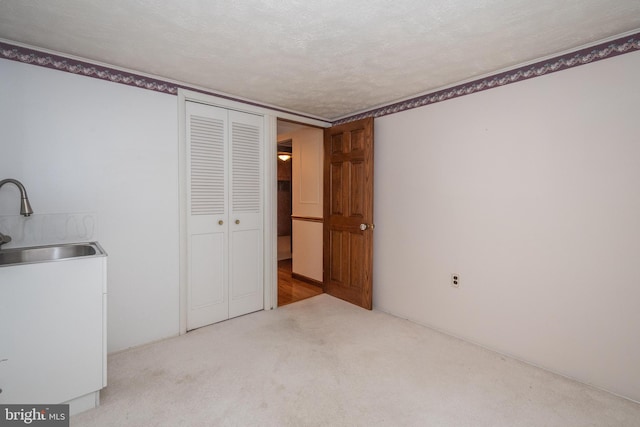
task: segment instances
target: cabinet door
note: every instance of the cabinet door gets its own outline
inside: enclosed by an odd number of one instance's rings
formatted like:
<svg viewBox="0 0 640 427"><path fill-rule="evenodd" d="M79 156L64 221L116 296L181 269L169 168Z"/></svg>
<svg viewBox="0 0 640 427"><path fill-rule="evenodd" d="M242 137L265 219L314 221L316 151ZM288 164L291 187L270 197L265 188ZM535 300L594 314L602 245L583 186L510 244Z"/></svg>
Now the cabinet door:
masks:
<svg viewBox="0 0 640 427"><path fill-rule="evenodd" d="M229 318L228 300L228 185L227 181L228 171L227 159L228 123L227 110L195 103L186 102L187 180L187 259L188 301L187 330L193 329Z"/></svg>
<svg viewBox="0 0 640 427"><path fill-rule="evenodd" d="M58 404L100 390L107 378L103 378L103 297L106 258L77 258L70 260L10 266L0 268L0 390L0 404L26 404L43 403Z"/></svg>
<svg viewBox="0 0 640 427"><path fill-rule="evenodd" d="M263 117L229 110L229 124L231 149L230 158L230 234L229 305L229 316L233 317L260 310L264 307L263 272L263 236L262 211L263 207L262 166Z"/></svg>

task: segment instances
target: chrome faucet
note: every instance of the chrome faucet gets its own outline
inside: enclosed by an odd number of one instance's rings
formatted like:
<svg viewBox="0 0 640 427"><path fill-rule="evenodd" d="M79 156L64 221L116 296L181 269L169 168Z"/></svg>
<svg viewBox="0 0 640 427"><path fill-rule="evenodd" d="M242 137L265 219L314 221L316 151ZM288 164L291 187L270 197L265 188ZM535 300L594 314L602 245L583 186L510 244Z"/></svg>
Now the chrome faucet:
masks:
<svg viewBox="0 0 640 427"><path fill-rule="evenodd" d="M33 212L27 194L26 189L20 181L13 179L5 179L0 182L0 188L6 184L11 183L17 186L20 191L21 197L20 214L26 217L30 216ZM11 241L11 237L0 233L0 246Z"/></svg>

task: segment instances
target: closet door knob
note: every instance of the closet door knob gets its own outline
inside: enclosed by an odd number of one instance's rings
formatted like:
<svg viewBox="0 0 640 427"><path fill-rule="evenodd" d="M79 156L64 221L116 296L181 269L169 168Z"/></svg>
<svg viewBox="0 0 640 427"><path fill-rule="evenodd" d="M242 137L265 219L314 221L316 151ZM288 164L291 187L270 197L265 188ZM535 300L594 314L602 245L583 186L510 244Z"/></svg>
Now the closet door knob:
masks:
<svg viewBox="0 0 640 427"><path fill-rule="evenodd" d="M219 225L223 225L224 224L223 220L219 220L218 223Z"/></svg>
<svg viewBox="0 0 640 427"><path fill-rule="evenodd" d="M236 219L235 222L235 224L240 224L240 220L238 219Z"/></svg>

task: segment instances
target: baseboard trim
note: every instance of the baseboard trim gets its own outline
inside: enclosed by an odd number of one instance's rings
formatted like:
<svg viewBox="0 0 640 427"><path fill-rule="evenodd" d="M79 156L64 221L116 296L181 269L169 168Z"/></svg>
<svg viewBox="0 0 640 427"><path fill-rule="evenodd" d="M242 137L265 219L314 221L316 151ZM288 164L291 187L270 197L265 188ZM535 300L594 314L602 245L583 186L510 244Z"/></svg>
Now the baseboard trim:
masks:
<svg viewBox="0 0 640 427"><path fill-rule="evenodd" d="M302 281L321 288L324 289L324 285L323 282L316 280L300 274L296 273L292 273L292 278L298 280Z"/></svg>

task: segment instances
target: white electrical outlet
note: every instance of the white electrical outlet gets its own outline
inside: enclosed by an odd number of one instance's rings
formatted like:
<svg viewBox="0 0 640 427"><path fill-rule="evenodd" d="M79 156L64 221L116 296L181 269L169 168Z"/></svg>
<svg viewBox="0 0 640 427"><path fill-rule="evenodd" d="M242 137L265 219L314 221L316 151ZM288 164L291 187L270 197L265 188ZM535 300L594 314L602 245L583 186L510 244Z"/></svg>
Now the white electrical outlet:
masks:
<svg viewBox="0 0 640 427"><path fill-rule="evenodd" d="M452 273L451 276L451 286L455 288L458 288L460 284L460 277L458 274L454 273Z"/></svg>

